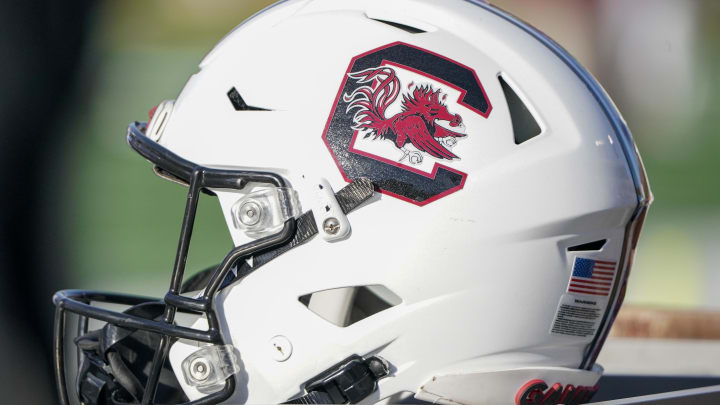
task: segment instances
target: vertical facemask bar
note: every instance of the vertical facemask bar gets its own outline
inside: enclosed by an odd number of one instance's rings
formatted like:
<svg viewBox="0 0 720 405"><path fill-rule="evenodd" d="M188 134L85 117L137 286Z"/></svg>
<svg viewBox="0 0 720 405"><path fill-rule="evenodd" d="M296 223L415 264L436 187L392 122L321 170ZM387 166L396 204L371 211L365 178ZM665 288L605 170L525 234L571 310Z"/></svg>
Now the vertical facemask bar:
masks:
<svg viewBox="0 0 720 405"><path fill-rule="evenodd" d="M270 183L278 187L287 186L286 181L276 174L257 172L246 172L243 176L233 179L235 173L195 166L186 180L189 187L170 286L165 298L166 307L163 317L164 323L172 324L178 307L197 310L207 316L209 333L217 338L215 343L222 343L222 339L217 332L219 327L215 314L212 310L212 298L236 260L252 252L262 250L290 239L295 231L295 223L293 218L286 222L281 232L233 249L223 260L199 301L180 296L181 289L201 189L208 186L224 186L231 185L241 189L249 180ZM153 404L161 371L167 358L172 341L170 336L162 335L153 357L152 367L143 393L142 404L147 405ZM222 392L215 393L221 395L226 391L232 393L234 386L234 376L230 376ZM187 166L182 164L175 168L179 172L187 171ZM199 400L198 404L217 395L212 395ZM175 162L182 162L178 159L170 159ZM169 154L165 153L166 159Z"/></svg>
<svg viewBox="0 0 720 405"><path fill-rule="evenodd" d="M57 306L55 311L54 332L54 363L55 375L57 383L58 396L59 396L61 405L68 405L68 396L65 375L64 352L65 347L64 343L64 339L66 316L63 306Z"/></svg>
<svg viewBox="0 0 720 405"><path fill-rule="evenodd" d="M77 336L82 336L88 333L89 322L89 318L85 316L78 315L79 319L78 324ZM76 352L76 359L78 366L81 362L82 358L82 354L81 350L77 349Z"/></svg>
<svg viewBox="0 0 720 405"><path fill-rule="evenodd" d="M169 291L173 294L179 294L184 274L198 203L202 182L203 172L197 169L192 172L189 184L189 188L178 245ZM161 370L167 358L170 345L170 336L162 335L153 357L152 365L143 394L142 405L149 405L153 403ZM169 324L173 324L176 311L176 307L166 302L163 321Z"/></svg>
<svg viewBox="0 0 720 405"><path fill-rule="evenodd" d="M169 337L166 335L162 335L157 348L155 351L152 362L152 367L147 380L144 391L141 404L144 405L149 405L153 404L161 369L167 358L169 347ZM166 308L166 313L170 307L168 304ZM174 313L174 307L172 312Z"/></svg>
<svg viewBox="0 0 720 405"><path fill-rule="evenodd" d="M54 359L54 368L58 393L61 405L69 405L69 399L67 389L67 383L65 377L65 346L64 342L65 338L65 328L67 320L67 315L63 306L58 305L55 312L54 327L54 339L53 343ZM87 332L89 319L87 316L78 315L78 336ZM77 365L79 365L81 360L81 351L77 348ZM85 302L88 300L81 300Z"/></svg>
<svg viewBox="0 0 720 405"><path fill-rule="evenodd" d="M202 185L203 172L200 170L194 170L190 181L185 210L176 255L170 287L169 291L175 294L179 294L184 274L185 267L197 209L199 196ZM165 316L166 321L175 315L166 311Z"/></svg>

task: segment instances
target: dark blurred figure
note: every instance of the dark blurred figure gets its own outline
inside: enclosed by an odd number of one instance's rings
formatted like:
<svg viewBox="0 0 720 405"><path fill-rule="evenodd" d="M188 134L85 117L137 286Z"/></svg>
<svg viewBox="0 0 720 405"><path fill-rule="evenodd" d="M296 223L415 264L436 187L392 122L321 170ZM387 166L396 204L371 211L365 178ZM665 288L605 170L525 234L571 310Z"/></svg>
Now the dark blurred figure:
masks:
<svg viewBox="0 0 720 405"><path fill-rule="evenodd" d="M57 404L52 369L52 342L53 308L50 299L54 291L67 286L62 283L65 259L58 231L60 207L58 200L60 181L58 149L62 149L62 118L71 103L82 50L86 41L91 11L91 1L19 0L1 0L0 5L0 321L0 392L4 404Z"/></svg>

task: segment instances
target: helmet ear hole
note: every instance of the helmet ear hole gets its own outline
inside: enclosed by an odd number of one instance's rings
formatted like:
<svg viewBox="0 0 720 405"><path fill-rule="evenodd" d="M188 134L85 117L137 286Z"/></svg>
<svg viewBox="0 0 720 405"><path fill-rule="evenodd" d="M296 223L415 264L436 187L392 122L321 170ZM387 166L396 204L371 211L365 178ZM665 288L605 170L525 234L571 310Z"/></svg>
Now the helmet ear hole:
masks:
<svg viewBox="0 0 720 405"><path fill-rule="evenodd" d="M315 314L338 326L346 327L399 304L403 300L390 290L382 285L370 285L366 286L344 287L320 291L299 297L299 301Z"/></svg>

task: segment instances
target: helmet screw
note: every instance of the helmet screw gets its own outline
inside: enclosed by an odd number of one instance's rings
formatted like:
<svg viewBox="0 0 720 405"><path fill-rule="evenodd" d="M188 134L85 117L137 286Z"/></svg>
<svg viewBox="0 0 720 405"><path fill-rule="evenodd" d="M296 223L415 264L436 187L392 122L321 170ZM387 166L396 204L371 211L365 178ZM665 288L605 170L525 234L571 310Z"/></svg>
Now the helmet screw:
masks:
<svg viewBox="0 0 720 405"><path fill-rule="evenodd" d="M333 235L337 234L340 228L340 224L338 220L333 217L331 217L324 220L323 224L323 228L325 232L331 235Z"/></svg>
<svg viewBox="0 0 720 405"><path fill-rule="evenodd" d="M256 202L251 200L243 203L238 212L238 216L241 223L246 226L253 226L259 223L261 219L262 209L260 205Z"/></svg>
<svg viewBox="0 0 720 405"><path fill-rule="evenodd" d="M205 358L199 357L191 361L190 368L190 373L192 378L198 381L202 381L208 378L210 374L210 370L211 366Z"/></svg>
<svg viewBox="0 0 720 405"><path fill-rule="evenodd" d="M273 359L279 362L282 362L286 360L291 356L293 349L292 345L288 338L282 335L277 335L270 339L271 348L270 348L272 355Z"/></svg>

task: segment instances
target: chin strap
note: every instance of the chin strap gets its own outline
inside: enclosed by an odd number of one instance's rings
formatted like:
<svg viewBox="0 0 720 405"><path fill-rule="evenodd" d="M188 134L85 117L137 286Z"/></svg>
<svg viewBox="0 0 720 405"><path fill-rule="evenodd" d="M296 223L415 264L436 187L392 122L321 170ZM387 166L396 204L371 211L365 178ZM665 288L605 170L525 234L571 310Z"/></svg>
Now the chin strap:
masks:
<svg viewBox="0 0 720 405"><path fill-rule="evenodd" d="M296 233L292 240L286 244L269 251L253 256L251 262L244 260L240 260L235 264L235 268L228 275L222 283L221 288L223 288L235 281L244 277L268 262L291 249L306 242L318 233L316 222L312 211L307 211L298 217L296 221ZM334 195L344 214L347 214L371 198L374 192L374 185L368 178L358 178L349 183Z"/></svg>
<svg viewBox="0 0 720 405"><path fill-rule="evenodd" d="M296 398L283 403L284 404L330 404L334 403L331 397L327 393L319 391L313 391L301 397Z"/></svg>
<svg viewBox="0 0 720 405"><path fill-rule="evenodd" d="M367 178L362 177L354 180L337 192L335 196L344 214L347 214L372 197L374 190L374 184Z"/></svg>
<svg viewBox="0 0 720 405"><path fill-rule="evenodd" d="M389 374L389 365L384 359L374 356L364 359L358 356L353 356L333 367L310 381L305 387L307 394L291 399L283 404L354 404L361 401L377 389L377 381Z"/></svg>

